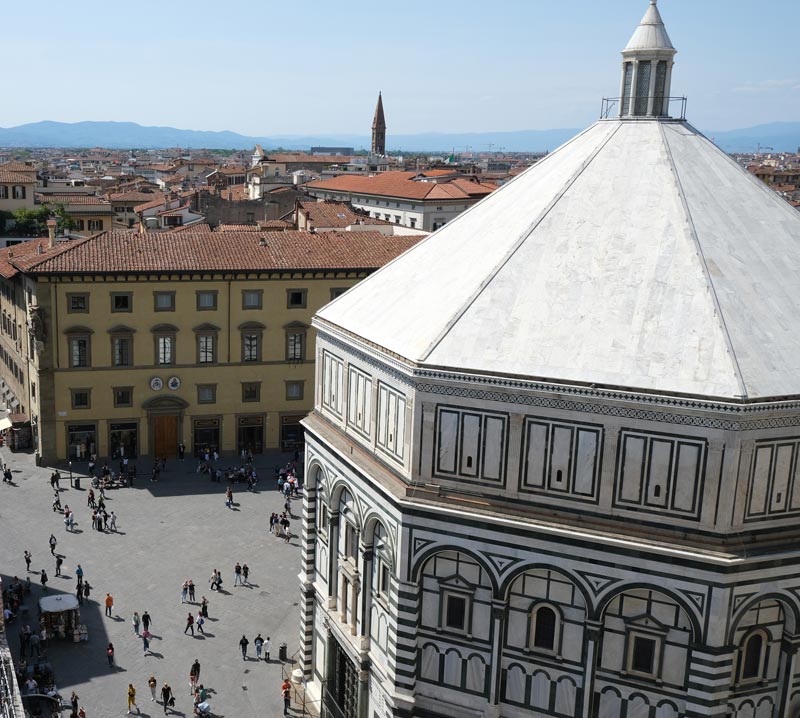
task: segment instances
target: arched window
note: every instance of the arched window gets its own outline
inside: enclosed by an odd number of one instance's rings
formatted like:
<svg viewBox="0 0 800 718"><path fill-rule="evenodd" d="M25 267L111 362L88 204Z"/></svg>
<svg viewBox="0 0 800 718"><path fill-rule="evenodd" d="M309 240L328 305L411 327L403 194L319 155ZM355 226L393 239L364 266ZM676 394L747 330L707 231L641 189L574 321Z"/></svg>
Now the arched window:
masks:
<svg viewBox="0 0 800 718"><path fill-rule="evenodd" d="M541 605L533 609L531 616L531 621L530 644L531 648L546 651L556 651L558 647L559 616L554 608L548 605Z"/></svg>
<svg viewBox="0 0 800 718"><path fill-rule="evenodd" d="M739 662L739 679L741 682L757 680L761 678L763 671L766 643L764 631L755 631L746 636L740 649Z"/></svg>

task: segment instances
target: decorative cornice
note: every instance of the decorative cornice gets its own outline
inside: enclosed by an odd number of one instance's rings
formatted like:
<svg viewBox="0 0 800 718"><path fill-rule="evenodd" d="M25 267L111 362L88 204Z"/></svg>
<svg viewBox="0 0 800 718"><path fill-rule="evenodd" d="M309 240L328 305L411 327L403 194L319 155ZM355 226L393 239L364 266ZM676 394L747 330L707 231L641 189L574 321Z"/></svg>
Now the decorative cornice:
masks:
<svg viewBox="0 0 800 718"><path fill-rule="evenodd" d="M800 425L800 401L794 400L757 403L737 403L626 391L580 385L559 384L541 381L466 373L441 369L422 368L348 333L344 330L316 317L313 321L321 339L416 391L440 395L541 407L698 427L737 431L792 427ZM775 412L799 412L795 415L763 416Z"/></svg>

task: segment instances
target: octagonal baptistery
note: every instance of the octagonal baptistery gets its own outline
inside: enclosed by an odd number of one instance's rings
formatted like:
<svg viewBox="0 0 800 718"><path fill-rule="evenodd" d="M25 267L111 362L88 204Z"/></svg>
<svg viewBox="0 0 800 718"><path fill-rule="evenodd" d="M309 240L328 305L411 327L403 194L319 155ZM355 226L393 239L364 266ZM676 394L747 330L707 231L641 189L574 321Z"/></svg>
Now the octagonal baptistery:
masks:
<svg viewBox="0 0 800 718"><path fill-rule="evenodd" d="M308 419L303 584L303 665L310 688L337 718L385 716L581 716L666 718L720 715L753 718L799 714L800 670L798 663L800 464L800 214L685 121L669 117L673 49L654 0L624 53L618 116L601 120L320 311L314 322L318 332L316 406Z"/></svg>

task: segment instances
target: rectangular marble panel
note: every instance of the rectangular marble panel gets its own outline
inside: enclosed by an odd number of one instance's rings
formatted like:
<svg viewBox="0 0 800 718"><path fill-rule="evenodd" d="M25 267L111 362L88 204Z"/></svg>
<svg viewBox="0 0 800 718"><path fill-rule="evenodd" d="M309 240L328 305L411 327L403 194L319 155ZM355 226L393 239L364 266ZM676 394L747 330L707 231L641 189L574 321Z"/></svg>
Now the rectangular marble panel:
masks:
<svg viewBox="0 0 800 718"><path fill-rule="evenodd" d="M549 489L566 492L570 490L570 460L572 449L572 441L573 433L572 429L555 425L552 429L552 442L549 475Z"/></svg>
<svg viewBox="0 0 800 718"><path fill-rule="evenodd" d="M544 487L545 455L547 444L547 426L543 424L534 422L529 422L527 428L528 432L527 441L527 457L525 479L525 485L535 487Z"/></svg>
<svg viewBox="0 0 800 718"><path fill-rule="evenodd" d="M770 512L784 512L788 503L788 494L790 474L792 466L793 451L794 447L792 444L783 444L776 447L774 470L770 499Z"/></svg>
<svg viewBox="0 0 800 718"><path fill-rule="evenodd" d="M773 450L771 446L758 447L755 453L755 462L750 490L750 499L748 509L749 515L760 515L765 513L767 492L768 488L770 467Z"/></svg>
<svg viewBox="0 0 800 718"><path fill-rule="evenodd" d="M667 506L667 501L670 488L670 477L672 466L672 458L673 442L653 439L650 445L646 503L651 506L662 507Z"/></svg>
<svg viewBox="0 0 800 718"><path fill-rule="evenodd" d="M502 479L503 472L504 450L504 428L505 424L502 419L488 416L485 419L483 470L483 477L492 480L498 480Z"/></svg>
<svg viewBox="0 0 800 718"><path fill-rule="evenodd" d="M477 414L466 414L462 414L461 440L459 467L459 473L465 476L473 478L478 476L478 470L480 453L481 433L481 416Z"/></svg>
<svg viewBox="0 0 800 718"><path fill-rule="evenodd" d="M440 410L438 420L438 444L437 471L452 473L456 473L456 454L459 414L451 411Z"/></svg>
<svg viewBox="0 0 800 718"><path fill-rule="evenodd" d="M577 434L577 448L575 464L574 493L590 496L594 495L595 485L595 476L598 450L597 441L597 432L589 431L578 429Z"/></svg>
<svg viewBox="0 0 800 718"><path fill-rule="evenodd" d="M642 479L644 460L645 441L642 437L626 436L623 445L623 459L620 497L622 501L633 503L639 503L641 499Z"/></svg>
<svg viewBox="0 0 800 718"><path fill-rule="evenodd" d="M701 457L700 448L696 445L680 442L678 446L677 466L675 474L675 484L673 494L673 509L694 513L696 505L696 498L698 491L697 483L701 468L700 463Z"/></svg>

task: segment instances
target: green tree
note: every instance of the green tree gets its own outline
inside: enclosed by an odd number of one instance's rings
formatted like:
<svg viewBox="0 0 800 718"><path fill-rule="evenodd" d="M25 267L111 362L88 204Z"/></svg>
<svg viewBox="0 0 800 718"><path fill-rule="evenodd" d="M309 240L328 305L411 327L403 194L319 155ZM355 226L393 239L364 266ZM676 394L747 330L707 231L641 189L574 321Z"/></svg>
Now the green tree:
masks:
<svg viewBox="0 0 800 718"><path fill-rule="evenodd" d="M68 214L63 204L45 204L33 209L18 209L13 212L14 225L10 230L12 234L19 236L46 236L48 232L46 223L51 218L57 220L57 231L68 231L75 228L75 222Z"/></svg>

